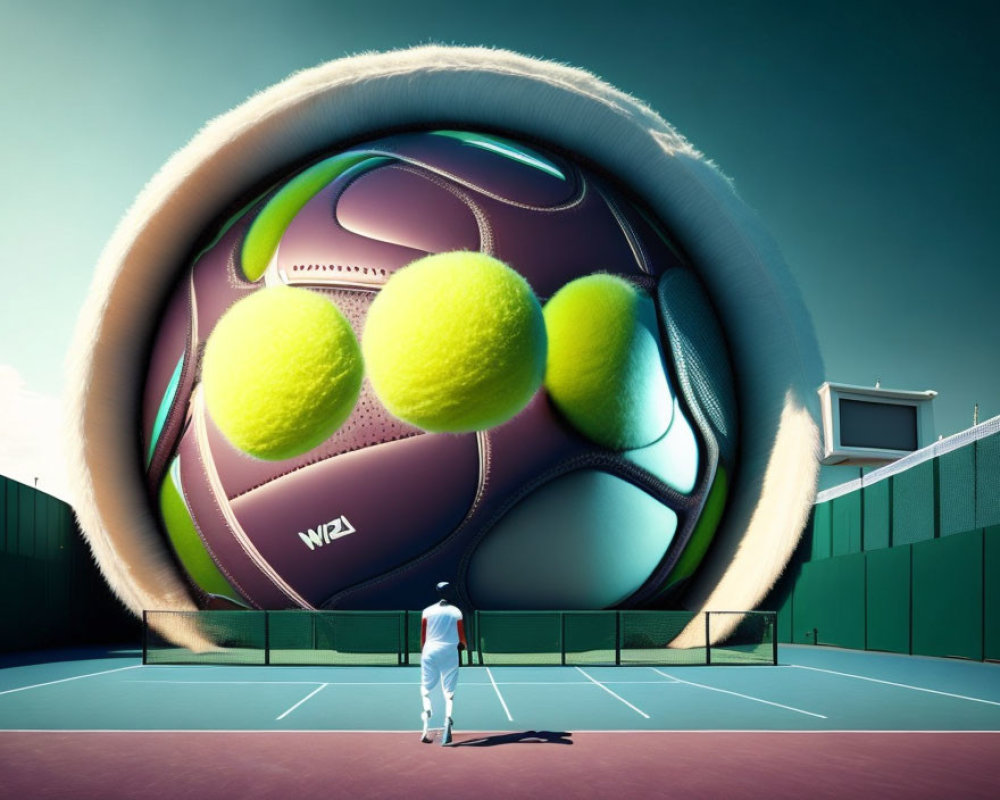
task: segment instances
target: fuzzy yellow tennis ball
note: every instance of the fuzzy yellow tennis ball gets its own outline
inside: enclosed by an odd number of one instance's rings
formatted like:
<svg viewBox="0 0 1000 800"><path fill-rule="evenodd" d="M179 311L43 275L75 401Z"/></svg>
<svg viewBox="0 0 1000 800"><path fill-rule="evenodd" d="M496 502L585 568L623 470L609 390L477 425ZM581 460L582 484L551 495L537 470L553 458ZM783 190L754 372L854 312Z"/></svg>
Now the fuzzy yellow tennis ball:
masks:
<svg viewBox="0 0 1000 800"><path fill-rule="evenodd" d="M430 432L464 432L487 429L503 423L521 411L539 387L544 373L546 345L544 322L539 304L526 280L501 261L479 252L456 251L423 257L393 274L371 305L361 341L368 374L374 390L387 409L397 417Z"/></svg>
<svg viewBox="0 0 1000 800"><path fill-rule="evenodd" d="M544 314L549 344L545 385L554 404L578 431L595 442L611 449L623 450L645 446L660 438L671 425L673 405L660 346L655 308L650 298L624 279L605 274L592 274L566 284L545 305Z"/></svg>
<svg viewBox="0 0 1000 800"><path fill-rule="evenodd" d="M280 286L261 290L240 300L223 315L207 340L202 369L202 378L206 407L213 421L233 445L248 454L269 461L297 456L323 442L343 423L357 402L363 371L359 345L348 322L334 304L320 294L305 289Z"/></svg>

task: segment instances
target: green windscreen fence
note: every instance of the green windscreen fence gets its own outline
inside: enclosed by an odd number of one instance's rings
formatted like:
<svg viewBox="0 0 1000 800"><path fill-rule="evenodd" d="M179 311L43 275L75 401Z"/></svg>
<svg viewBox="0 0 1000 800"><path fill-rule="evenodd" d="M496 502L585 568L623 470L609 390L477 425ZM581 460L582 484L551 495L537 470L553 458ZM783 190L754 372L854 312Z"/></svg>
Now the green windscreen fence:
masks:
<svg viewBox="0 0 1000 800"><path fill-rule="evenodd" d="M1000 526L950 535L905 546L885 548L802 564L792 595L791 607L781 609L790 622L790 632L783 629L780 640L803 644L817 644L929 656L1000 660Z"/></svg>
<svg viewBox="0 0 1000 800"><path fill-rule="evenodd" d="M983 531L976 530L913 545L912 585L913 593L912 628L913 652L925 655L983 659Z"/></svg>
<svg viewBox="0 0 1000 800"><path fill-rule="evenodd" d="M0 614L0 652L107 643L135 643L140 638L139 620L128 613L107 587L77 526L72 510L65 502L12 479L0 475L0 606L8 611Z"/></svg>
<svg viewBox="0 0 1000 800"><path fill-rule="evenodd" d="M514 612L478 612L465 618L470 650L463 659L466 664L497 665L586 665L775 664L777 660L776 612L711 612L699 615L689 612L641 611L518 611ZM146 611L143 654L145 664L346 665L400 665L420 663L420 611L357 612L353 611L203 611L181 612Z"/></svg>
<svg viewBox="0 0 1000 800"><path fill-rule="evenodd" d="M793 593L790 589L785 595L778 610L777 608L778 641L783 642L792 642L794 608L793 599Z"/></svg>
<svg viewBox="0 0 1000 800"><path fill-rule="evenodd" d="M825 644L855 649L865 649L865 553L857 553L803 564L793 595L793 621L792 641L796 643Z"/></svg>
<svg viewBox="0 0 1000 800"><path fill-rule="evenodd" d="M982 528L1000 525L1000 432L976 442L976 527Z"/></svg>
<svg viewBox="0 0 1000 800"><path fill-rule="evenodd" d="M911 585L911 546L902 546L871 551L867 553L866 593L867 636L866 649L900 653L910 653Z"/></svg>
<svg viewBox="0 0 1000 800"><path fill-rule="evenodd" d="M865 473L861 479L821 493L813 509L812 527L800 550L809 559L795 571L791 595L774 593L764 605L780 605L780 640L924 655L1000 661L1000 420L999 416L965 432L933 444L911 458ZM855 521L860 517L861 553L856 553Z"/></svg>
<svg viewBox="0 0 1000 800"><path fill-rule="evenodd" d="M43 532L35 527L35 521L37 514L39 500L45 501L28 485L18 484L17 519L18 538L15 552L22 556L33 557L39 549L39 545L44 546L43 542L39 540Z"/></svg>
<svg viewBox="0 0 1000 800"><path fill-rule="evenodd" d="M940 536L945 536L971 530L976 527L976 511L975 507L976 487L976 463L974 446L967 446L938 456Z"/></svg>
<svg viewBox="0 0 1000 800"><path fill-rule="evenodd" d="M831 557L831 520L832 502L824 502L815 504L813 509L811 549L810 560L817 560Z"/></svg>
<svg viewBox="0 0 1000 800"><path fill-rule="evenodd" d="M1000 661L1000 526L994 526L984 530L984 659Z"/></svg>
<svg viewBox="0 0 1000 800"><path fill-rule="evenodd" d="M884 479L866 486L862 489L863 503L863 546L866 551L890 547L890 526L891 522L890 509L891 502L890 491L891 479Z"/></svg>
<svg viewBox="0 0 1000 800"><path fill-rule="evenodd" d="M892 546L914 543L934 538L936 521L935 504L935 466L933 461L925 461L893 476L892 481Z"/></svg>
<svg viewBox="0 0 1000 800"><path fill-rule="evenodd" d="M862 513L861 492L855 491L832 500L831 553L833 557L861 551Z"/></svg>

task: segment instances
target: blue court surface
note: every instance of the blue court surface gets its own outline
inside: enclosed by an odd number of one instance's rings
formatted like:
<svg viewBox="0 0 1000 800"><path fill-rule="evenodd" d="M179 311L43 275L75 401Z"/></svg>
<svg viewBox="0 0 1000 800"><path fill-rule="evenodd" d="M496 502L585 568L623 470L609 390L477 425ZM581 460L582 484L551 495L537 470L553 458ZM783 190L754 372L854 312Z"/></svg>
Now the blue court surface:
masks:
<svg viewBox="0 0 1000 800"><path fill-rule="evenodd" d="M729 667L462 667L455 704L456 731L1000 731L1000 665L802 646L782 645L777 666ZM420 728L419 671L416 667L309 667L143 666L138 651L109 651L52 661L54 654L12 656L0 661L0 730L101 731L415 731ZM440 725L441 700L435 691L435 724Z"/></svg>

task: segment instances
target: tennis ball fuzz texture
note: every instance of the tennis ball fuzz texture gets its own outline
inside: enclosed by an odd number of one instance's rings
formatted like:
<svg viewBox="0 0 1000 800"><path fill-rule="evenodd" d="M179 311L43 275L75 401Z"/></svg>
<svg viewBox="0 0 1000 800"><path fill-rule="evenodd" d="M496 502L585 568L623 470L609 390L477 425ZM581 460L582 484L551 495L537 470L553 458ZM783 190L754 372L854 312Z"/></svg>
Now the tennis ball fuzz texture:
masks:
<svg viewBox="0 0 1000 800"><path fill-rule="evenodd" d="M540 386L544 372L546 348L545 326L540 306L526 280L503 262L480 252L454 251L422 257L392 275L370 306L362 340L365 363L373 389L387 409L397 417L427 431L456 433L483 430L502 424L523 409Z"/></svg>
<svg viewBox="0 0 1000 800"><path fill-rule="evenodd" d="M258 291L236 302L220 319L207 342L201 371L206 407L212 419L231 444L247 454L267 461L296 457L324 441L347 419L357 400L364 371L359 345L348 322L334 304L319 294L306 289L279 286Z"/></svg>
<svg viewBox="0 0 1000 800"><path fill-rule="evenodd" d="M544 314L549 344L545 380L545 386L554 404L577 431L596 443L615 450L631 449L651 444L666 432L672 422L673 404L660 347L655 308L651 299L625 280L609 274L593 274L572 281L561 288L545 305Z"/></svg>

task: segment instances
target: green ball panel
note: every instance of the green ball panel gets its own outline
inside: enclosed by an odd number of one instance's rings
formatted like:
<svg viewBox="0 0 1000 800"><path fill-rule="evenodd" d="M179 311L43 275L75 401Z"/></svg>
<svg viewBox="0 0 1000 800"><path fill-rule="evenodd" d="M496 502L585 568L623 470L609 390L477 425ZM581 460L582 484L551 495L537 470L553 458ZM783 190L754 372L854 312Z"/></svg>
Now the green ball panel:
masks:
<svg viewBox="0 0 1000 800"><path fill-rule="evenodd" d="M468 583L473 603L483 609L593 609L613 606L635 592L645 581L664 556L674 536L678 521L675 512L633 485L605 472L581 471L564 476L542 487L515 506L479 545L470 563Z"/></svg>
<svg viewBox="0 0 1000 800"><path fill-rule="evenodd" d="M165 477L161 486L159 497L161 515L172 547L193 582L209 595L224 598L236 604L246 606L246 602L220 571L205 548L184 498L180 477L180 461L175 459Z"/></svg>
<svg viewBox="0 0 1000 800"><path fill-rule="evenodd" d="M307 169L289 181L274 195L254 221L246 237L241 253L241 264L244 275L251 283L259 280L264 274L278 244L292 220L307 203L333 180L351 168L367 160L374 166L386 162L385 158L373 157L364 152L348 152L324 160Z"/></svg>
<svg viewBox="0 0 1000 800"><path fill-rule="evenodd" d="M665 581L661 594L664 594L694 574L704 558L717 530L723 514L729 490L729 479L725 469L720 463L701 515L684 551Z"/></svg>

